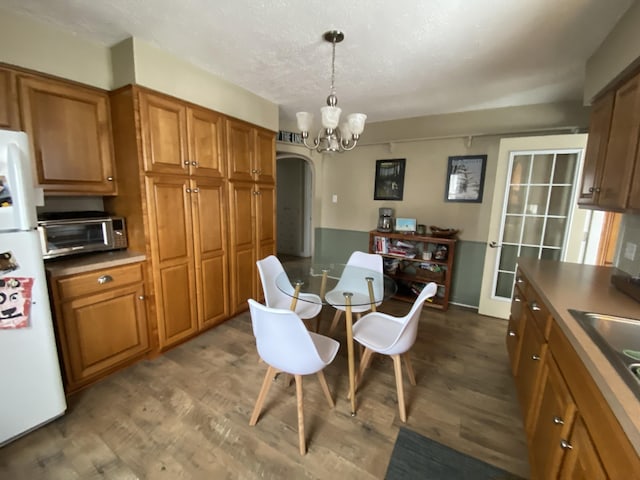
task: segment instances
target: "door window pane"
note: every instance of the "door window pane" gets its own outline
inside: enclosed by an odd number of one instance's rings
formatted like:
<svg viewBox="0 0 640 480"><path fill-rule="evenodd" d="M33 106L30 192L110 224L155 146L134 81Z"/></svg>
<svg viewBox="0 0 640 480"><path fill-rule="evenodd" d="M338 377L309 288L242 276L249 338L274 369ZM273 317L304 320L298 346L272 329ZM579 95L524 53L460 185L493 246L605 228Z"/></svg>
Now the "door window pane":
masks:
<svg viewBox="0 0 640 480"><path fill-rule="evenodd" d="M553 181L554 184L564 184L573 185L578 158L578 153L570 153L568 154L558 154L556 158L556 162Z"/></svg>
<svg viewBox="0 0 640 480"><path fill-rule="evenodd" d="M558 261L561 259L561 250L559 249L553 249L543 248L542 251L541 257L542 259L546 259Z"/></svg>
<svg viewBox="0 0 640 480"><path fill-rule="evenodd" d="M569 203L571 199L573 188L572 186L555 186L551 188L551 194L549 204L549 210L548 214L551 215L564 216L568 214L569 210Z"/></svg>
<svg viewBox="0 0 640 480"><path fill-rule="evenodd" d="M541 184L550 183L554 160L554 154L535 154L533 160L533 164L530 183L535 184Z"/></svg>
<svg viewBox="0 0 640 480"><path fill-rule="evenodd" d="M520 256L526 258L539 258L539 250L541 250L537 247L524 247L524 245L521 249Z"/></svg>
<svg viewBox="0 0 640 480"><path fill-rule="evenodd" d="M503 245L500 252L499 269L508 271L515 272L516 268L516 264L518 253L518 246L510 245Z"/></svg>
<svg viewBox="0 0 640 480"><path fill-rule="evenodd" d="M529 183L529 173L531 161L531 155L515 155L513 158L512 173L510 181L510 184L522 184Z"/></svg>
<svg viewBox="0 0 640 480"><path fill-rule="evenodd" d="M566 224L566 218L548 218L544 238L544 246L562 247L564 240Z"/></svg>
<svg viewBox="0 0 640 480"><path fill-rule="evenodd" d="M503 243L520 243L521 231L522 231L523 217L519 216L507 215L505 219L505 222L502 240Z"/></svg>
<svg viewBox="0 0 640 480"><path fill-rule="evenodd" d="M514 279L515 275L513 273L499 272L497 278L496 287L495 292L496 296L507 298L511 298L513 289Z"/></svg>
<svg viewBox="0 0 640 480"><path fill-rule="evenodd" d="M509 197L507 207L507 214L523 214L526 205L526 199L528 187L519 185L512 185L509 190Z"/></svg>
<svg viewBox="0 0 640 480"><path fill-rule="evenodd" d="M538 245L541 243L542 235L544 224L544 217L539 217L525 216L524 229L522 241L523 244L532 245Z"/></svg>
<svg viewBox="0 0 640 480"><path fill-rule="evenodd" d="M545 215L547 210L547 204L549 188L548 186L531 186L529 189L529 195L527 203L526 213L533 215Z"/></svg>

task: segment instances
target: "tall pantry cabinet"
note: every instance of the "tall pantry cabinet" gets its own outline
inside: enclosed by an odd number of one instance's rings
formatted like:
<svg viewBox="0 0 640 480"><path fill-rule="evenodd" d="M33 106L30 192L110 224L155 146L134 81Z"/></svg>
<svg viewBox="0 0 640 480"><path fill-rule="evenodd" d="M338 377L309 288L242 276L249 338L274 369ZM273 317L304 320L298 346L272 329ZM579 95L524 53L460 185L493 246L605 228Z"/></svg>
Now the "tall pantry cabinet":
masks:
<svg viewBox="0 0 640 480"><path fill-rule="evenodd" d="M246 310L248 298L262 299L262 291L256 265L256 261L276 252L276 223L275 212L276 202L275 179L275 138L274 133L233 119L228 119L226 125L228 155L230 240L231 312L233 314Z"/></svg>
<svg viewBox="0 0 640 480"><path fill-rule="evenodd" d="M225 176L224 116L158 93L134 86L113 91L111 101L116 156L121 179L119 196L105 200L107 208L120 212L128 218L130 248L146 252L149 259L154 298L151 318L156 318L154 334L160 350L172 346L230 317L227 238L227 182Z"/></svg>

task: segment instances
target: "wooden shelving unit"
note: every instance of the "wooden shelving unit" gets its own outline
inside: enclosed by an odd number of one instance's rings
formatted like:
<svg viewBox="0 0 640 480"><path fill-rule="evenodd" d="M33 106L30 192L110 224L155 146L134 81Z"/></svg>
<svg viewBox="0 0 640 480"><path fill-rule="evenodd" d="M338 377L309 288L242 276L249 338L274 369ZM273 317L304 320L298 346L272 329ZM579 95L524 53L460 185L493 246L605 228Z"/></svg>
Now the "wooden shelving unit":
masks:
<svg viewBox="0 0 640 480"><path fill-rule="evenodd" d="M397 282L398 290L394 298L409 302L413 302L422 288L430 282L435 282L438 286L438 291L436 296L424 305L444 310L448 309L455 252L456 239L413 234L393 233L385 233L374 230L369 233L369 252L383 255L385 273L391 277Z"/></svg>

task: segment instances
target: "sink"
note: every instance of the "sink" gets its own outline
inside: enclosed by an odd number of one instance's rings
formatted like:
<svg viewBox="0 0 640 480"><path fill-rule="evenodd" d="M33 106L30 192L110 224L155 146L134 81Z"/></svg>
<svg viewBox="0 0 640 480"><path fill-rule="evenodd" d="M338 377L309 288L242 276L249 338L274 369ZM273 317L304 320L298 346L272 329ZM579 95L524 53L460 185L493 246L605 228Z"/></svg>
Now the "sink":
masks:
<svg viewBox="0 0 640 480"><path fill-rule="evenodd" d="M571 314L599 348L612 365L618 372L634 393L640 400L640 319L634 319L568 309Z"/></svg>

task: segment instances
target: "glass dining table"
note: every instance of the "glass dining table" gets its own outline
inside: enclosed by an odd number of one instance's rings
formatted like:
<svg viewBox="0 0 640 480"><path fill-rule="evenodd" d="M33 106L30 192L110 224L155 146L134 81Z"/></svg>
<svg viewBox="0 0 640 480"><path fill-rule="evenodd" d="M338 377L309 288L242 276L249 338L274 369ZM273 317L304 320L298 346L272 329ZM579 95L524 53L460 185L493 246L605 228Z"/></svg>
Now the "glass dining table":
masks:
<svg viewBox="0 0 640 480"><path fill-rule="evenodd" d="M356 415L355 382L355 365L353 335L353 314L371 310L375 312L378 305L395 294L397 288L396 284L392 278L377 271L345 264L312 264L309 268L301 267L285 267L285 271L276 277L276 285L279 290L292 298L290 307L293 311L298 303L303 301L328 305L345 312L348 359L349 385L349 396L351 404L351 415ZM300 297L299 293L310 293L315 295Z"/></svg>

